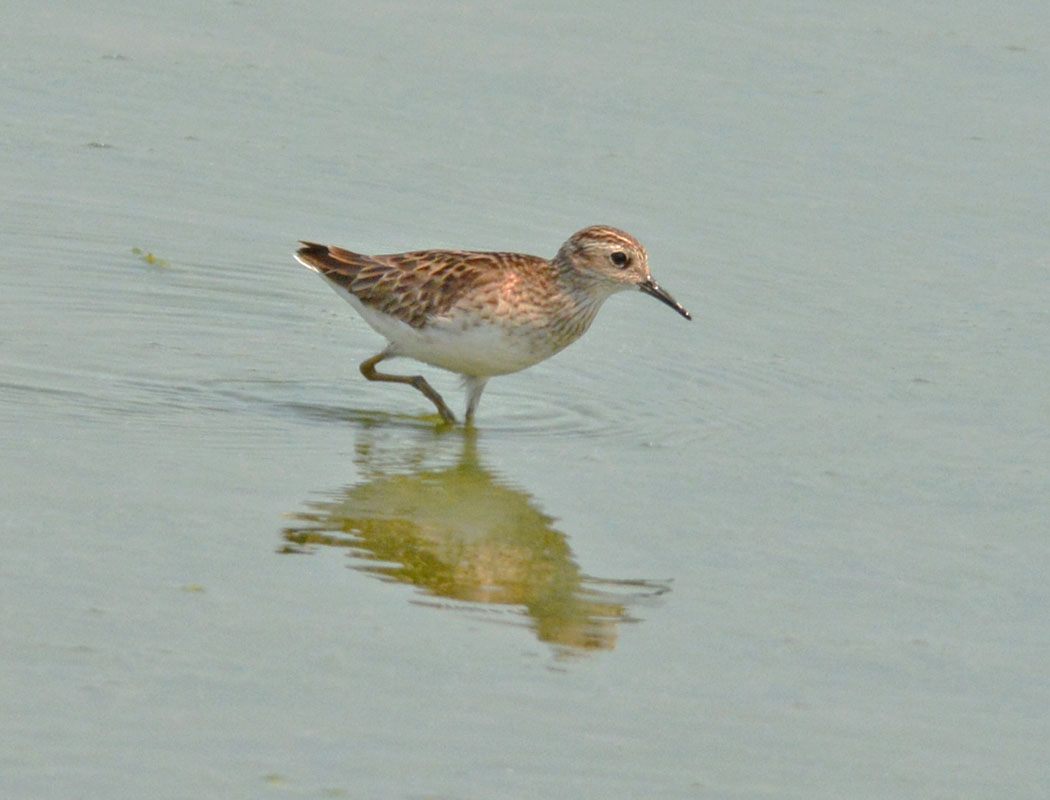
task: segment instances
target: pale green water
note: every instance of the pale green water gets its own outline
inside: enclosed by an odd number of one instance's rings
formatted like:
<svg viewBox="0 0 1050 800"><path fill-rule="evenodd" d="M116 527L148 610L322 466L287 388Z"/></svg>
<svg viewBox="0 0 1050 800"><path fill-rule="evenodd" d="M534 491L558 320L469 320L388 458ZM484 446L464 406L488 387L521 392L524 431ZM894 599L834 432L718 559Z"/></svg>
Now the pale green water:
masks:
<svg viewBox="0 0 1050 800"><path fill-rule="evenodd" d="M0 796L13 798L214 797L511 798L1044 798L1050 790L1050 589L1050 379L1050 13L1043 4L894 6L793 4L706 10L692 4L354 7L205 4L162 10L113 3L9 7L0 66L0 503ZM597 222L625 227L648 245L655 277L695 314L692 325L645 296L614 297L584 340L545 365L489 384L476 437L434 431L426 402L409 388L366 384L355 368L381 341L290 254L301 236L377 253L430 246L514 249L550 255L573 230ZM459 411L456 380L427 370Z"/></svg>

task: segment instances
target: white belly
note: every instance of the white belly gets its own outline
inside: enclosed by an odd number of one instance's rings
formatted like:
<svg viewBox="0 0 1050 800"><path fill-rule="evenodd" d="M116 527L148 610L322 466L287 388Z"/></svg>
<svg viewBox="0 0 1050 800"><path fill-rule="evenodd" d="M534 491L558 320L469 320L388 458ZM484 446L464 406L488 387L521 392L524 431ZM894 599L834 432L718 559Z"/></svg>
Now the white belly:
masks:
<svg viewBox="0 0 1050 800"><path fill-rule="evenodd" d="M391 342L394 353L464 375L482 377L512 373L529 367L551 356L560 349L539 329L529 327L513 328L504 325L467 318L440 318L433 320L423 329L415 328L400 320L366 306L358 298L341 288L333 286L337 292L352 305L372 328Z"/></svg>

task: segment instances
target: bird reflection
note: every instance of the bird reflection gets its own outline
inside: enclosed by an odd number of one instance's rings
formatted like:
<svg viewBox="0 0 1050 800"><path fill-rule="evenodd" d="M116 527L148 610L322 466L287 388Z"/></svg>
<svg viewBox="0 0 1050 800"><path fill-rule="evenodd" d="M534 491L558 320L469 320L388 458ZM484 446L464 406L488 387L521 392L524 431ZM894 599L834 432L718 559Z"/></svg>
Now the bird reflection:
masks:
<svg viewBox="0 0 1050 800"><path fill-rule="evenodd" d="M616 644L619 623L635 621L627 609L668 591L665 581L595 579L582 573L574 559L565 535L554 527L554 519L541 511L529 494L505 482L479 463L476 431L462 432L463 449L450 467L425 468L426 453L399 454L399 469L386 464L375 442L358 442L356 462L366 480L341 490L333 498L306 502L307 509L291 515L295 522L283 531L285 553L311 552L322 546L345 548L354 557L353 568L384 580L412 584L429 596L457 601L453 606L476 611L495 607L508 613L500 619L526 622L541 641L574 651L612 649Z"/></svg>

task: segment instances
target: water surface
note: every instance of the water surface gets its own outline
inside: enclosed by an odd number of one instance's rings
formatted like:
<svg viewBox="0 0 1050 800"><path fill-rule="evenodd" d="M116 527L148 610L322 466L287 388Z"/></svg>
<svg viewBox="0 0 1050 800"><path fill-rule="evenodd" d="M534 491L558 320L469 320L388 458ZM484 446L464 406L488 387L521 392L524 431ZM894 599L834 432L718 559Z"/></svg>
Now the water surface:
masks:
<svg viewBox="0 0 1050 800"><path fill-rule="evenodd" d="M686 4L474 7L468 4L282 7L244 3L156 8L112 2L12 6L0 84L0 237L0 504L5 556L0 561L0 792L6 797L403 797L1034 798L1046 796L1050 697L1047 569L1050 162L1050 19L1044 5L789 5L703 9ZM641 294L612 298L585 339L546 364L488 385L476 435L437 430L425 399L408 388L365 383L356 368L383 343L291 256L299 237L380 253L442 245L553 254L570 232L596 222L626 228L647 244L655 277L695 314L691 324ZM428 379L461 411L456 378L427 370Z"/></svg>

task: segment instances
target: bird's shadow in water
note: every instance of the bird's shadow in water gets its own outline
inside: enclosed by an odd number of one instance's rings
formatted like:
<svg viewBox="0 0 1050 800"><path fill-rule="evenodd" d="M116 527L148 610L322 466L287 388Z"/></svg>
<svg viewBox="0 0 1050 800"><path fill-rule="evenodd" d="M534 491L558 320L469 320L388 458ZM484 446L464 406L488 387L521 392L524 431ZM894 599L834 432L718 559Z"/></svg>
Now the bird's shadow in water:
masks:
<svg viewBox="0 0 1050 800"><path fill-rule="evenodd" d="M620 624L639 621L630 608L651 602L669 590L669 582L638 579L600 579L583 574L573 557L567 538L529 493L512 485L484 466L478 455L478 433L472 429L441 430L413 425L420 434L406 452L403 427L398 426L394 452L390 453L391 430L372 414L354 413L359 430L355 459L362 480L338 491L321 491L290 516L292 523L283 529L283 553L313 553L324 547L345 549L355 570L385 581L411 584L429 598L424 604L461 610L487 620L527 624L539 639L566 654L614 648ZM430 466L436 457L444 456L445 466Z"/></svg>

